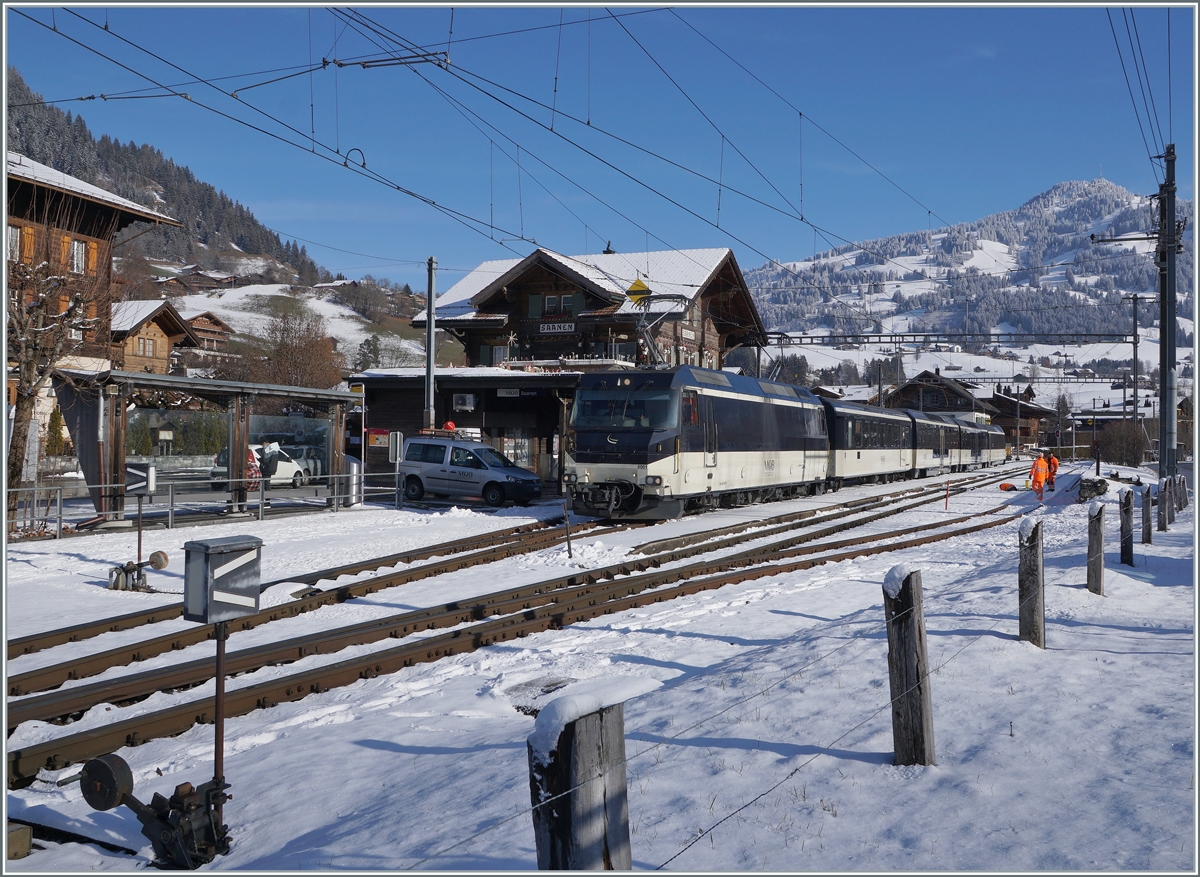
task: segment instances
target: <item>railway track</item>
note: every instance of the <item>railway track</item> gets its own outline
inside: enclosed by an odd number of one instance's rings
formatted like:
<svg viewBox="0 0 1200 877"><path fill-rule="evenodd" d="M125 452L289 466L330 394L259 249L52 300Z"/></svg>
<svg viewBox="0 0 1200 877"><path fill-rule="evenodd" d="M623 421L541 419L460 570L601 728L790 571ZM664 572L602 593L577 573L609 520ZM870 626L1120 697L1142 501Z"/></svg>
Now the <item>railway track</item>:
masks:
<svg viewBox="0 0 1200 877"><path fill-rule="evenodd" d="M565 538L560 532L531 524L488 536L493 545L465 554L453 553L473 540L459 540L420 550L395 554L267 583L262 590L283 582L305 584L394 565L416 558L451 555L441 562L380 575L358 583L322 590L299 591L295 600L274 606L239 620L231 632L252 629L266 623L294 617L319 608L445 573L551 547ZM113 667L140 662L169 651L178 651L214 637L213 625L204 625L176 631L57 664L7 676L8 695L14 697L50 689L67 681L88 678ZM638 547L635 552L653 556L648 565L659 565L662 561L654 552L669 552L674 560L738 544L735 534L755 528L754 538L762 538L792 528L796 522L821 514L820 521L833 521L910 495L927 496L941 490L927 485L877 497L870 497L842 503L821 512L806 510L669 540L661 540ZM113 619L92 625L93 630L126 629L112 626ZM627 563L618 565L610 575L629 573L631 566ZM576 534L599 528L600 524L586 524L576 528ZM955 490L967 490L983 479L973 478ZM639 525L627 523L607 526L607 532ZM179 617L183 608L177 605L163 620ZM65 631L47 633L47 639L61 640ZM897 507L891 514L897 514L916 505ZM10 710L9 730L16 726ZM916 506L929 501L922 498Z"/></svg>
<svg viewBox="0 0 1200 877"><path fill-rule="evenodd" d="M275 580L261 585L260 593L282 582L312 586L322 581L335 581L340 577L441 556L451 556L517 542L528 534L538 533L561 523L561 517L442 543L428 547L371 558L363 561ZM82 641L109 632L121 631L182 617L183 604L179 603L7 640L7 654L8 660L66 643ZM582 531L595 525L579 525L575 530Z"/></svg>
<svg viewBox="0 0 1200 877"><path fill-rule="evenodd" d="M239 619L230 625L230 632L249 630L268 623L298 616L325 606L338 604L383 590L450 572L552 547L565 539L565 534L556 530L543 530L525 535L518 541L499 540L490 547L451 556L436 563L418 566L379 575L363 581L322 590L307 588L297 592L296 598ZM177 651L214 638L214 625L198 625L61 663L7 676L9 696L17 696L51 688L69 680L83 679L113 667L140 662L168 651ZM371 562L353 565L358 571L395 565L393 558L381 558ZM313 575L280 580L286 583L321 575ZM585 526L581 530L594 529L597 525Z"/></svg>
<svg viewBox="0 0 1200 877"><path fill-rule="evenodd" d="M767 534L762 529L623 563L484 595L464 604L447 604L231 653L226 659L229 673L248 672L264 666L291 662L310 654L327 654L350 645L392 638L407 640L401 645L271 680L226 693L226 715L236 715L416 664L536 632L734 582L808 568L815 565L938 541L1006 523L1019 515L996 517L1003 506L982 514L985 520L958 530L930 534L928 525L820 544L804 545L931 502L940 489L888 506L883 498L854 503L859 509L842 509L809 521L808 531L720 557L666 568L661 565L685 556L722 550L740 541L761 541ZM9 786L29 784L42 768L55 769L155 737L179 734L196 723L211 722L211 700L193 701L8 752ZM83 712L98 703L129 703L157 691L185 689L211 679L212 661L207 659L9 702L9 729L24 720L58 721ZM938 531L970 521L971 515L940 523ZM412 637L413 633L449 628L453 630L424 637ZM836 521L858 512L867 512L861 519ZM794 529L792 521L775 526Z"/></svg>

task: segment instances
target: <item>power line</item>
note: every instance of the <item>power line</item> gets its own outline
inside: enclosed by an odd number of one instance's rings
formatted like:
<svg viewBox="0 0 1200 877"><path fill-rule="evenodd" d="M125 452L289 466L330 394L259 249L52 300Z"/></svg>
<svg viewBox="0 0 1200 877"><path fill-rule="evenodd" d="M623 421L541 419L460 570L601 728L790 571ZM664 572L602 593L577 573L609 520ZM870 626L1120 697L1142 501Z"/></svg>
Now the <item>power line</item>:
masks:
<svg viewBox="0 0 1200 877"><path fill-rule="evenodd" d="M625 26L623 22L614 18L622 29L646 56L709 124L724 140L728 140L729 144L737 153L759 176L795 212L799 213L789 200L742 151L721 129L671 75L667 71L662 65ZM606 9L605 11L612 15L611 10Z"/></svg>
<svg viewBox="0 0 1200 877"><path fill-rule="evenodd" d="M1115 30L1115 26L1112 20L1111 11L1106 11L1122 71L1127 87L1141 136L1151 164L1155 180L1161 183L1158 166L1154 158L1154 153L1146 139L1146 134L1136 100L1133 93L1120 44Z"/></svg>
<svg viewBox="0 0 1200 877"><path fill-rule="evenodd" d="M281 142L334 164L340 163L330 155L324 155L261 127L195 100L188 95L174 91L151 77L56 29L14 8L13 12L42 27L53 31L74 44L106 60L147 81L223 118L249 128ZM374 171L368 171L365 165L350 164L342 155L341 165L354 173L387 186L424 203L475 232L491 239L479 226L487 226L484 222L464 213L440 204L433 199L406 188ZM125 39L120 39L156 58L153 53ZM201 81L223 94L227 94L209 82L198 77ZM194 75L163 59L158 59L190 75ZM245 105L271 118L268 114L247 103ZM335 152L322 142L321 147L331 153ZM94 26L101 27L80 16L75 16ZM281 122L284 127L296 130Z"/></svg>
<svg viewBox="0 0 1200 877"><path fill-rule="evenodd" d="M668 9L675 17L748 75L778 98L786 105L840 146L907 197L919 206L926 210L928 214L936 217L947 227L954 225L935 212L827 130L813 120L811 116L807 116L798 108L739 61L682 17L673 9Z"/></svg>
<svg viewBox="0 0 1200 877"><path fill-rule="evenodd" d="M1146 109L1148 121L1152 109L1154 117L1154 126L1152 133L1157 132L1156 148L1159 153L1165 151L1165 143L1162 138L1161 125L1159 121L1150 78L1136 23L1135 11L1130 7L1127 28L1132 24L1132 38L1136 38L1137 50L1135 57L1135 70L1140 59L1139 84L1142 85L1142 73L1146 74L1143 90L1143 106L1149 96L1149 105Z"/></svg>

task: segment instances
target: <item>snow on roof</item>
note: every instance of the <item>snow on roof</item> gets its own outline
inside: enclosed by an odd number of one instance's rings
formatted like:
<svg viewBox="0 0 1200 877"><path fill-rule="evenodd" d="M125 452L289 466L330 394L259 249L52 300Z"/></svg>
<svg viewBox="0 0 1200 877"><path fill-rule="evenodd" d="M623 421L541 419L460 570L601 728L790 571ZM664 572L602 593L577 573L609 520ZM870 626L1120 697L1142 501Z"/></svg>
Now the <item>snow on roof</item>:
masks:
<svg viewBox="0 0 1200 877"><path fill-rule="evenodd" d="M437 299L436 307L438 319L460 318L475 314L476 305L472 302L481 294L490 292L515 269L540 259L576 278L617 304L616 313L637 313L641 309L626 298L627 289L637 280L641 280L653 295L681 295L693 300L732 252L727 248L719 248L631 253L608 253L565 256L543 248L522 259L496 260L482 263ZM682 306L677 301L651 302L651 310L657 312L677 310ZM413 320L423 321L426 314L423 310Z"/></svg>
<svg viewBox="0 0 1200 877"><path fill-rule="evenodd" d="M531 373L524 370L490 366L457 368L449 367L435 367L435 377L481 377L528 378ZM425 367L395 367L370 369L351 375L349 379L395 377L424 377L426 373ZM574 373L567 369L563 369L561 373Z"/></svg>
<svg viewBox="0 0 1200 877"><path fill-rule="evenodd" d="M178 224L178 220L123 198L50 167L34 161L25 156L9 151L7 155L6 171L9 176L47 186L71 193L136 214L144 218Z"/></svg>
<svg viewBox="0 0 1200 877"><path fill-rule="evenodd" d="M319 283L312 286L313 289L332 288L343 286L358 285L358 281L344 279L335 281L323 283Z"/></svg>
<svg viewBox="0 0 1200 877"><path fill-rule="evenodd" d="M112 305L112 332L128 332L137 328L154 315L165 304L161 300L122 301Z"/></svg>

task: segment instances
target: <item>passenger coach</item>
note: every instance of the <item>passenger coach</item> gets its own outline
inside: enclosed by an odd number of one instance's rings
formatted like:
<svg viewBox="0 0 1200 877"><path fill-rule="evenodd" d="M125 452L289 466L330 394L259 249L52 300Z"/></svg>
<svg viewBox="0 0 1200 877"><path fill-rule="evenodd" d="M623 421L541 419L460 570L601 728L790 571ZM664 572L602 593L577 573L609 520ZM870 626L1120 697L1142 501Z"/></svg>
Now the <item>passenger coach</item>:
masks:
<svg viewBox="0 0 1200 877"><path fill-rule="evenodd" d="M904 411L868 406L851 402L822 399L830 429L830 477L832 489L837 490L846 482L887 481L910 477L913 468L912 419Z"/></svg>

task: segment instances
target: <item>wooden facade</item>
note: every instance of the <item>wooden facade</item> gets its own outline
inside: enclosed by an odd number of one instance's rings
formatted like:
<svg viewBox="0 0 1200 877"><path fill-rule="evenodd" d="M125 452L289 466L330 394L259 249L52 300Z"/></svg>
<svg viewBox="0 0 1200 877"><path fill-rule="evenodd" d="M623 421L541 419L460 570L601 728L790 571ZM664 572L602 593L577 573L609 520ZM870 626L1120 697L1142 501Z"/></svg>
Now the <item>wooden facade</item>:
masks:
<svg viewBox="0 0 1200 877"><path fill-rule="evenodd" d="M112 306L110 322L110 358L114 369L155 374L170 374L172 364L172 355L177 348L198 348L201 344L189 325L178 313L170 302L121 302Z"/></svg>
<svg viewBox="0 0 1200 877"><path fill-rule="evenodd" d="M735 346L758 342L766 333L731 250L718 250L594 255L567 257L541 249L516 263L486 263L446 293L447 307L438 299L437 326L453 334L465 347L468 366L499 366L511 361L534 362L557 360L611 359L646 365L656 358L645 344L642 329L646 327L661 363L721 368L727 351ZM645 290L653 304L647 308L633 306L631 288ZM424 313L413 319L414 327L425 326ZM654 273L639 271L641 265L655 265ZM474 294L465 300L459 286ZM477 283L476 273L485 275L485 283Z"/></svg>
<svg viewBox="0 0 1200 877"><path fill-rule="evenodd" d="M231 326L209 311L184 317L186 321L198 339L200 350L223 353L228 351L229 342L234 330Z"/></svg>
<svg viewBox="0 0 1200 877"><path fill-rule="evenodd" d="M44 355L34 349L33 358L44 360L36 366L40 370L52 356L58 365L74 367L105 364L110 358L107 315L115 294L112 269L113 237L124 228L138 222L180 226L178 221L11 151L6 155L6 187L7 193L6 264L20 263L59 278L62 295L43 311L55 319L73 306L86 321L80 327L48 333ZM43 429L56 403L47 386L38 392L31 417ZM19 388L18 365L10 343L6 395L12 405ZM42 280L28 285L28 304L39 287L46 288Z"/></svg>
<svg viewBox="0 0 1200 877"><path fill-rule="evenodd" d="M887 397L887 407L909 409L925 412L947 413L954 415L973 414L981 422L987 422L998 413L997 409L987 401L977 397L970 391L978 386L969 382L962 382L946 377L936 370L932 372L926 370L900 386Z"/></svg>

